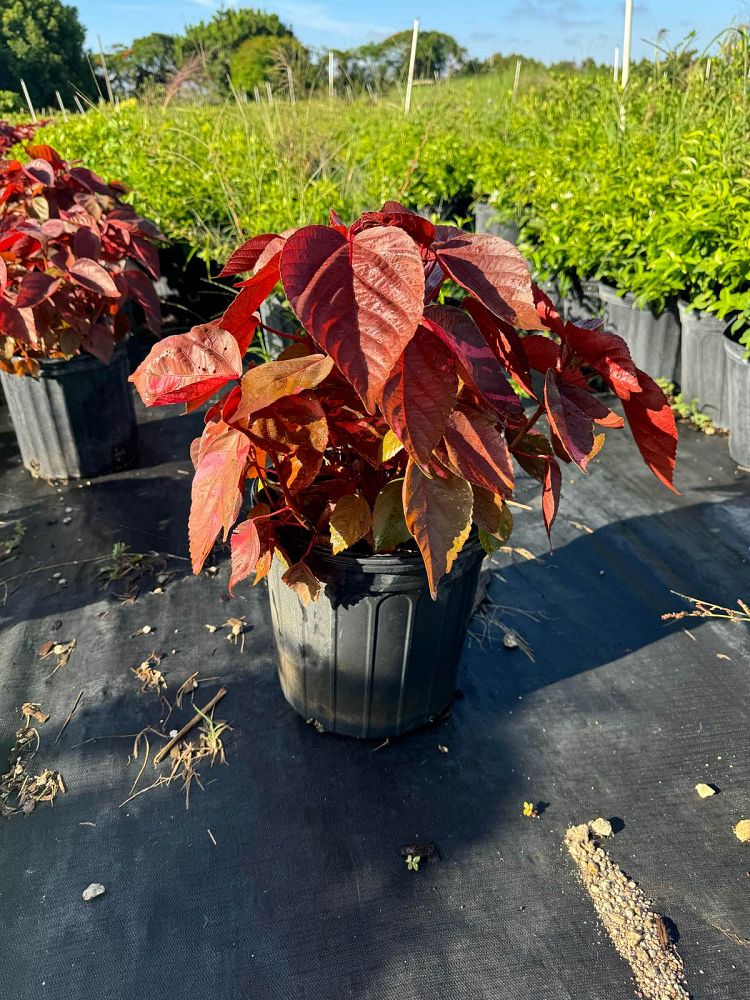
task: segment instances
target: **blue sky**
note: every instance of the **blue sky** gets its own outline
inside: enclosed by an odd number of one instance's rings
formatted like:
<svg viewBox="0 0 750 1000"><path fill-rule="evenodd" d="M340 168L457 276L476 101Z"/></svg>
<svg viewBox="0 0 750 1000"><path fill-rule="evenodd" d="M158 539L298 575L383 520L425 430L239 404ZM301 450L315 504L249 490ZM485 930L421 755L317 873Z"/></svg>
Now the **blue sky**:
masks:
<svg viewBox="0 0 750 1000"><path fill-rule="evenodd" d="M277 2L234 4L241 6L255 6L278 14L306 44L318 47L350 47L410 27L414 17L420 17L423 28L451 32L472 54L482 57L494 51L517 51L549 61L566 58L579 60L588 56L609 62L615 45L621 42L624 0L465 0L460 5L453 0L413 0L409 5L400 0L354 3L349 0L281 0ZM186 25L209 17L220 5L212 0L160 0L155 4L140 0L80 0L76 5L88 33L88 43L94 48L100 35L105 47L156 31L177 33ZM699 42L706 44L716 33L734 21L750 21L750 0L636 0L633 31L633 54L635 59L652 51L641 39L654 39L661 28L669 30L668 41L675 44L693 29L698 31Z"/></svg>

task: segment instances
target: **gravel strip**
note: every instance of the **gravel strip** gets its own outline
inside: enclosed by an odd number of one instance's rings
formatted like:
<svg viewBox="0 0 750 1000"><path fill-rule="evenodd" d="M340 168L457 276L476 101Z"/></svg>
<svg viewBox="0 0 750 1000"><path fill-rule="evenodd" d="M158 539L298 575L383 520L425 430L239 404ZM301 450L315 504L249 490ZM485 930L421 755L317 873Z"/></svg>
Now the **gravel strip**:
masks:
<svg viewBox="0 0 750 1000"><path fill-rule="evenodd" d="M650 902L634 881L628 879L603 848L599 846L588 825L569 827L564 838L567 849L578 867L582 881L591 898L598 916L618 952L631 966L639 993L646 1000L689 1000L681 958L670 940L668 931L662 917L651 909Z"/></svg>

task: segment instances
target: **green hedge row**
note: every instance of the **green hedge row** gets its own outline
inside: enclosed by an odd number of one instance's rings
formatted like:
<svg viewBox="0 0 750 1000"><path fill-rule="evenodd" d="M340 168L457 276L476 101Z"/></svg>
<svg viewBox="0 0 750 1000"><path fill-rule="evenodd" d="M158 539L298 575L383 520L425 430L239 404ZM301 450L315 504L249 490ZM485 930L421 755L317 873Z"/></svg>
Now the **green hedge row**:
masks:
<svg viewBox="0 0 750 1000"><path fill-rule="evenodd" d="M507 77L483 77L419 90L416 110L406 118L398 102L301 102L297 104L152 107L126 102L118 109L96 110L47 127L41 137L65 154L131 186L133 202L175 239L185 241L205 259L221 260L245 235L326 220L330 207L346 218L393 198L465 224L473 199L494 201L500 215L521 225L520 243L540 277L556 277L563 287L576 279L602 278L657 309L679 297L745 326L750 316L750 125L746 77L731 50L724 60L714 60L712 78L706 82L699 64L676 79L656 70L636 76L623 103L607 74L547 76L539 85L530 80L513 103Z"/></svg>

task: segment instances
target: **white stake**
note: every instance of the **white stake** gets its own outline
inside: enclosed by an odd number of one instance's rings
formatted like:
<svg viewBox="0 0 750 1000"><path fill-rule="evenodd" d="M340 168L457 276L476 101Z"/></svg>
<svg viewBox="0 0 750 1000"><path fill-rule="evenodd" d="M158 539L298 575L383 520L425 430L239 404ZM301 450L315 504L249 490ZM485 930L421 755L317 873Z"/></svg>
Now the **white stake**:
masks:
<svg viewBox="0 0 750 1000"><path fill-rule="evenodd" d="M20 78L20 84L33 122L36 123L38 120L33 106L31 100L27 87L24 80Z"/></svg>
<svg viewBox="0 0 750 1000"><path fill-rule="evenodd" d="M410 57L404 109L405 113L409 113L410 109L414 74L416 57L416 52L419 30L419 19L414 20Z"/></svg>
<svg viewBox="0 0 750 1000"><path fill-rule="evenodd" d="M619 52L620 54L619 46L616 46L614 52L613 75L614 84L618 84L619 72Z"/></svg>
<svg viewBox="0 0 750 1000"><path fill-rule="evenodd" d="M254 88L254 98L256 103L260 103L260 93L259 89L257 85L255 85Z"/></svg>
<svg viewBox="0 0 750 1000"><path fill-rule="evenodd" d="M709 56L707 59L705 75L705 80L708 81L710 80L711 72L711 59Z"/></svg>
<svg viewBox="0 0 750 1000"><path fill-rule="evenodd" d="M74 101L78 109L81 114L86 114L85 110L78 96L79 95L74 95Z"/></svg>
<svg viewBox="0 0 750 1000"><path fill-rule="evenodd" d="M328 53L328 88L329 98L333 98L334 94L334 54L332 50Z"/></svg>
<svg viewBox="0 0 750 1000"><path fill-rule="evenodd" d="M273 95L271 85L269 81L265 81L265 85L268 102L269 104L273 104Z"/></svg>
<svg viewBox="0 0 750 1000"><path fill-rule="evenodd" d="M55 92L59 107L62 112L64 118L67 122L69 116L66 108L64 104L61 96L59 90L56 90Z"/></svg>
<svg viewBox="0 0 750 1000"><path fill-rule="evenodd" d="M516 64L514 82L512 96L512 104L515 104L518 90L522 61L521 59L517 59Z"/></svg>
<svg viewBox="0 0 750 1000"><path fill-rule="evenodd" d="M625 0L625 13L623 42L622 63L621 86L623 90L627 87L629 76L631 52L632 19L633 11L633 0Z"/></svg>

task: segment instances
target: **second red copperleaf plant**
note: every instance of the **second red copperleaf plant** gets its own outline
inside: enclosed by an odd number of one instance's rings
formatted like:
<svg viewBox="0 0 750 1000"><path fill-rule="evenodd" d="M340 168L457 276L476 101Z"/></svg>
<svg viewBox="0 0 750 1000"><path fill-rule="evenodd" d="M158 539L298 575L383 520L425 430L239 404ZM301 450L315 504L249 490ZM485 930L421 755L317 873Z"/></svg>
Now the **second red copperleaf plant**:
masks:
<svg viewBox="0 0 750 1000"><path fill-rule="evenodd" d="M423 557L432 596L475 526L489 552L506 541L512 521L506 502L514 488L514 462L541 483L543 515L548 533L557 513L562 479L561 463L575 463L583 472L604 443L602 428L621 428L625 421L593 393L590 382L596 375L621 400L624 413L645 463L666 486L672 488L677 436L671 409L654 380L635 367L624 340L598 328L564 322L545 295L532 284L525 261L514 246L497 237L435 225L391 201L379 212L365 213L348 228L333 212L329 224L252 237L233 254L221 274L252 273L220 320L162 340L132 377L147 406L183 402L192 410L224 390L206 413L204 433L191 446L195 471L189 529L193 570L198 573L218 536L231 537L232 567L230 589L252 574L256 583L268 573L275 552L289 565L283 578L306 602L317 598L320 586L306 560L314 544L379 553L416 544ZM260 325L258 308L280 281L301 326L279 358L243 370L243 359ZM259 481L259 499L236 528L248 479ZM459 287L453 304L438 304L440 289L448 281ZM524 410L518 389L536 404Z"/></svg>

